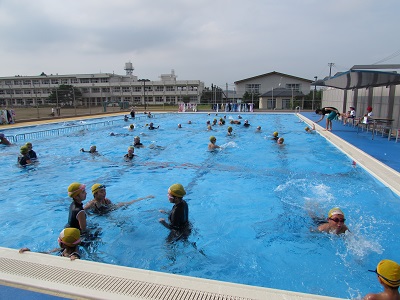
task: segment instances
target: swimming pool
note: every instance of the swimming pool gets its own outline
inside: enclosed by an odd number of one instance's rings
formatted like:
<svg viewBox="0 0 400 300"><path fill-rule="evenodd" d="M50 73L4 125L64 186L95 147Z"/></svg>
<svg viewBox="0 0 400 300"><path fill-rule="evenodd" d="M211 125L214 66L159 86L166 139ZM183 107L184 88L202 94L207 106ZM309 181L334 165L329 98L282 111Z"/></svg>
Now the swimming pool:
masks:
<svg viewBox="0 0 400 300"><path fill-rule="evenodd" d="M382 258L397 259L399 210L398 197L362 169L352 167L352 161L317 134L305 134L303 124L293 115L272 114L268 115L243 115L252 125L249 129L234 124L232 137L225 136L227 125L214 127L215 131L207 132L205 122L221 116L198 114L173 114L151 120L161 128L150 132L145 126L128 133L126 123L118 119L106 128L72 132L68 136L31 141L40 158L40 165L23 169L16 167L17 147L1 148L3 167L2 177L5 189L2 199L1 225L3 230L0 234L1 246L15 248L27 246L36 252L55 248L58 233L67 221L69 200L66 194L67 186L74 181L80 181L90 186L98 181L107 185L107 196L114 202L126 201L150 194L157 196L106 215L89 217L89 223L102 229L102 235L89 249L85 259L139 268L239 283L339 297L356 297L379 288L374 276L367 272ZM188 192L186 196L194 229L187 243L168 244L164 241L169 232L158 223L158 218L163 217L157 210L171 208L166 196L167 187L176 182L182 183ZM344 209L351 234L341 237L309 232L314 225L307 210L323 214L336 204ZM139 134L146 147L135 151L138 156L132 162L124 162L122 157L134 136ZM209 135L217 136L217 144L225 146L221 151L212 152L206 151ZM276 130L285 138L285 147L279 147L270 140L270 134ZM101 156L78 152L81 147L87 148L95 143ZM109 131L130 135L109 137ZM139 120L136 125L142 126L150 120ZM256 133L254 128L262 125L262 133ZM177 123L182 123L183 128L177 129Z"/></svg>

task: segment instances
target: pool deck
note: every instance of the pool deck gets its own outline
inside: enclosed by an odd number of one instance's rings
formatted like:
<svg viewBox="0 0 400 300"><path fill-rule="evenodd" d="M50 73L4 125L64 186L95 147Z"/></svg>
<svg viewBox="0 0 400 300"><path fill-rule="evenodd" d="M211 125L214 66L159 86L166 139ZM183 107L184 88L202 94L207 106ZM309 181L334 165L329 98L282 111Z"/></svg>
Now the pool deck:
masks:
<svg viewBox="0 0 400 300"><path fill-rule="evenodd" d="M293 292L197 278L105 264L81 260L72 261L66 258L28 252L20 255L16 249L0 248L0 299L43 299L47 300L72 299L198 299L285 299L289 300L294 299L340 299L330 297ZM350 126L343 126L340 121L334 121L332 132L324 131L322 127L317 124L316 131L352 158L356 164L366 169L382 182L396 194L400 196L400 154L400 144L379 135L373 140L370 132L357 132L357 128ZM313 113L305 113L298 114L299 118L309 125L320 117ZM46 120L14 124L0 127L0 129L50 123ZM122 112L106 116L123 116ZM53 122L62 122L67 120L58 119ZM97 118L100 116L91 116L88 118Z"/></svg>

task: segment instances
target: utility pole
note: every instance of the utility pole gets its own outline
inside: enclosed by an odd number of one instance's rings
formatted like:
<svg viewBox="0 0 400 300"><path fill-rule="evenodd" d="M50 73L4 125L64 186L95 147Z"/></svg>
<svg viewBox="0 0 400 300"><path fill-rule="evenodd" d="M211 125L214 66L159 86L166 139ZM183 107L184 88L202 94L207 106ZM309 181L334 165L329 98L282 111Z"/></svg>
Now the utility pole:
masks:
<svg viewBox="0 0 400 300"><path fill-rule="evenodd" d="M331 78L331 71L332 67L336 64L332 63L328 63L328 65L330 68L329 74L329 78Z"/></svg>

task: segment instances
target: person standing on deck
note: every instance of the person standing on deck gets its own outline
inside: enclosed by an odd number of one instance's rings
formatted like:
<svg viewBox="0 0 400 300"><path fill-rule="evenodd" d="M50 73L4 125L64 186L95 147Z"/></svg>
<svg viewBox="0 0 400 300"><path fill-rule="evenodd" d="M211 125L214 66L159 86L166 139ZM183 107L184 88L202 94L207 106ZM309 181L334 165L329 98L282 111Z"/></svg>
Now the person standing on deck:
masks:
<svg viewBox="0 0 400 300"><path fill-rule="evenodd" d="M339 111L337 108L331 107L324 107L321 109L316 109L315 113L319 115L321 115L320 119L314 123L318 123L323 120L326 114L328 114L328 116L326 120L326 130L328 131L332 131L332 120L336 118L336 116L340 115Z"/></svg>

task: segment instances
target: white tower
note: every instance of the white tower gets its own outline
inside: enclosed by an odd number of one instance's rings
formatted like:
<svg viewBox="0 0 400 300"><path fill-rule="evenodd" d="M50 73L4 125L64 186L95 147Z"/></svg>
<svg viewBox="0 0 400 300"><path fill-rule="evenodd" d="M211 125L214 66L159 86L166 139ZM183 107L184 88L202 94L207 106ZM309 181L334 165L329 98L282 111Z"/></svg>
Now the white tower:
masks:
<svg viewBox="0 0 400 300"><path fill-rule="evenodd" d="M124 68L126 72L126 75L131 75L133 74L133 70L134 70L133 66L131 62L127 62L126 64L125 62L125 68Z"/></svg>

